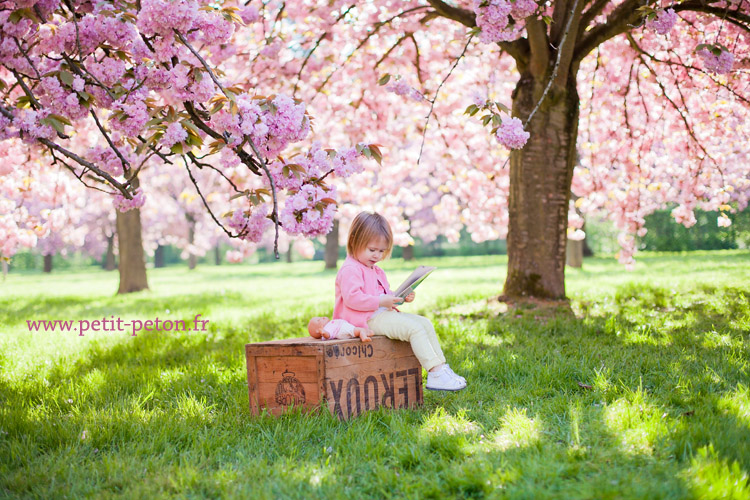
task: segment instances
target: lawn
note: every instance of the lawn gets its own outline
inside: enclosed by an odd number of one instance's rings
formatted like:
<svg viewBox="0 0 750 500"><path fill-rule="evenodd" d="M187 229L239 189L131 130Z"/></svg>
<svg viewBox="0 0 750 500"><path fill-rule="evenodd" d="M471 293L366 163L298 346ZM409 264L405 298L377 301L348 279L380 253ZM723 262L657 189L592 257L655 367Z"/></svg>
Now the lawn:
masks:
<svg viewBox="0 0 750 500"><path fill-rule="evenodd" d="M505 257L427 259L412 264L397 260L384 263L392 284L398 284L417 263L440 267L419 289L416 302L403 308L432 318L451 366L468 379L468 388L456 394L426 391L424 407L413 410L379 410L343 423L328 414L290 414L278 419L249 415L244 343L303 335L307 318L332 311L334 272L323 272L321 262L149 270L151 291L115 297L117 274L91 269L45 274L11 274L0 286L0 497L21 498L423 498L750 498L750 252L641 254L635 271L629 272L610 259L586 259L583 270L567 269L568 306L529 303L508 307L495 301L505 273ZM30 331L26 321L49 320L192 320L199 312L208 322L206 332L155 331L139 333Z"/></svg>

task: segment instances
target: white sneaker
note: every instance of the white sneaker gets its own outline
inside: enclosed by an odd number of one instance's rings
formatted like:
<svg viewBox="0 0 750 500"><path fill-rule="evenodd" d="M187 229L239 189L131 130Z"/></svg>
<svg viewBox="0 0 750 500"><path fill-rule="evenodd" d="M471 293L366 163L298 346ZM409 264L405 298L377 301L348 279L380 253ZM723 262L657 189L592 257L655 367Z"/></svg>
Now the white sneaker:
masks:
<svg viewBox="0 0 750 500"><path fill-rule="evenodd" d="M449 372L458 379L465 384L466 383L466 379L463 377L455 373L452 369L447 363L446 366L446 367Z"/></svg>
<svg viewBox="0 0 750 500"><path fill-rule="evenodd" d="M458 391L466 387L466 382L461 380L450 371L446 364L444 367L433 372L428 372L427 382L425 388L429 390Z"/></svg>

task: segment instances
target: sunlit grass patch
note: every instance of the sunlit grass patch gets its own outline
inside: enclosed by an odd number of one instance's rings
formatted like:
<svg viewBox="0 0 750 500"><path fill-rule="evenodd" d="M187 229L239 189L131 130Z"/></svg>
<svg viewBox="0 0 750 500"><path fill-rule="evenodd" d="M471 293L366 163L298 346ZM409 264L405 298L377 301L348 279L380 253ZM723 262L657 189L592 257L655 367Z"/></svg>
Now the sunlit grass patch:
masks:
<svg viewBox="0 0 750 500"><path fill-rule="evenodd" d="M280 418L249 415L244 343L304 335L308 316L331 313L334 272L322 272L320 263L203 267L194 272L164 268L149 274L152 291L117 297L115 276L99 271L11 277L0 291L0 497L41 498L158 498L171 496L189 498L710 498L747 496L747 475L750 470L750 406L747 383L750 366L750 253L724 252L715 254L639 256L636 273L627 273L612 260L587 259L582 270L568 270L569 306L531 304L496 306L506 262L504 257L449 258L410 263L396 260L385 263L392 283L397 283L420 263L440 268L418 290L417 301L402 308L433 318L449 364L469 381L466 390L451 394L425 391L425 406L409 410L379 409L343 423L326 412L292 412ZM153 331L130 335L28 333L26 319L95 319L100 317L191 319L199 312L210 322L206 332Z"/></svg>
<svg viewBox="0 0 750 500"><path fill-rule="evenodd" d="M692 460L690 468L683 473L693 494L698 498L712 500L745 500L750 497L750 476L747 471L742 469L737 462L729 462L721 458L711 445L700 448Z"/></svg>
<svg viewBox="0 0 750 500"><path fill-rule="evenodd" d="M500 418L500 428L487 437L487 442L486 446L500 451L504 451L514 447L517 448L533 446L540 441L543 426L540 420L528 417L525 409L520 410L515 408L509 410Z"/></svg>

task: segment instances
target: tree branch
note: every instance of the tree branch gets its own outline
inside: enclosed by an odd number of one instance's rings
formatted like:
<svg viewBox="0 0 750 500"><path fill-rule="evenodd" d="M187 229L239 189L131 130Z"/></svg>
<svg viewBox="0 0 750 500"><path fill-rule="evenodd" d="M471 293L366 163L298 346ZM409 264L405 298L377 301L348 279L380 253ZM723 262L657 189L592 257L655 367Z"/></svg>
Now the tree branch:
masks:
<svg viewBox="0 0 750 500"><path fill-rule="evenodd" d="M559 78L557 77L564 51L569 57L572 50L565 48L573 46L573 42L568 43L566 40L570 32L572 20L579 8L578 6L580 0L575 0L572 11L558 48L556 61L551 75L545 89L536 106L529 115L524 123L524 128L530 123L533 117L544 101L548 92L553 84ZM564 72L567 79L567 68Z"/></svg>
<svg viewBox="0 0 750 500"><path fill-rule="evenodd" d="M526 22L526 27L528 38L530 51L529 64L529 71L536 80L542 80L545 76L548 69L550 58L549 41L547 36L546 25L542 20L534 17L529 17Z"/></svg>
<svg viewBox="0 0 750 500"><path fill-rule="evenodd" d="M324 80L316 89L316 93L311 100L314 100L319 95L335 73L346 65L358 50L367 43L372 36L376 35L381 28L396 19L404 15L420 10L428 8L427 6L418 6L401 12L395 15L390 18L375 24L372 31L367 34L347 57L344 61L328 74Z"/></svg>
<svg viewBox="0 0 750 500"><path fill-rule="evenodd" d="M106 141L112 150L113 150L120 160L123 167L124 172L128 172L129 168L129 163L123 156L119 150L115 145L101 124L94 110L90 109L90 113L94 119L95 122L102 135L104 136Z"/></svg>
<svg viewBox="0 0 750 500"><path fill-rule="evenodd" d="M426 134L430 118L434 110L434 107L438 97L441 88L450 77L460 61L465 54L473 38L472 34L469 38L460 55L456 59L453 65L446 76L441 82L436 90L435 95L431 102L430 110L426 118L426 122L423 131L422 141L417 163L419 166L425 142Z"/></svg>
<svg viewBox="0 0 750 500"><path fill-rule="evenodd" d="M196 180L193 176L187 161L183 155L183 160L190 179L193 184L203 203L205 207L209 214L218 226L231 238L236 238L241 236L245 233L241 232L234 236L230 231L228 231L225 227L216 217L207 202L200 189Z"/></svg>
<svg viewBox="0 0 750 500"><path fill-rule="evenodd" d="M667 93L667 90L659 79L656 72L651 68L643 56L643 52L629 33L628 35L628 40L630 41L631 45L636 51L641 62L654 76L654 78L661 90L663 95L672 106L679 114L690 136L698 147L703 151L704 155L714 163L720 174L723 180L723 172L718 163L708 152L701 142L696 137L692 127L689 122L687 117L683 111Z"/></svg>
<svg viewBox="0 0 750 500"><path fill-rule="evenodd" d="M580 13L584 3L579 0L573 2L572 8L568 13L568 18L557 48L558 54L556 66L562 68L559 75L556 78L556 85L563 86L567 80L571 61L573 60L574 51L577 38L578 24L580 20Z"/></svg>
<svg viewBox="0 0 750 500"><path fill-rule="evenodd" d="M436 13L442 17L456 21L469 28L476 27L476 17L473 11L450 5L441 0L428 0L428 3L432 6ZM528 56L528 48L526 39L520 38L511 42L498 42L498 45L508 54L515 59L519 65L524 65Z"/></svg>
<svg viewBox="0 0 750 500"><path fill-rule="evenodd" d="M297 74L297 76L293 90L292 95L294 97L298 88L302 73L310 58L321 43L329 33L328 31L324 31L319 37L316 41L312 49L308 53L305 57L301 66ZM344 12L340 14L331 26L331 29L353 9L357 5L352 3Z"/></svg>

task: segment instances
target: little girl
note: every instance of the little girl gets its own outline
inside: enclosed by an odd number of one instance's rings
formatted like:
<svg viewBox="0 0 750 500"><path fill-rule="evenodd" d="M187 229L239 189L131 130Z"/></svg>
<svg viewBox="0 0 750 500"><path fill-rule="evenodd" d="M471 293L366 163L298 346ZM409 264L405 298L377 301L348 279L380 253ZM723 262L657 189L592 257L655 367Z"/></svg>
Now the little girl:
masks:
<svg viewBox="0 0 750 500"><path fill-rule="evenodd" d="M362 212L355 217L349 232L347 247L347 257L336 277L333 319L344 319L356 327L367 328L374 334L409 342L415 355L428 373L426 389L456 391L466 387L465 379L455 374L446 362L433 326L427 318L417 315L399 312L394 306L401 303L402 299L394 295L390 288L384 272L376 264L390 255L393 244L392 231L387 221L380 214ZM403 300L411 303L416 296L413 292Z"/></svg>

